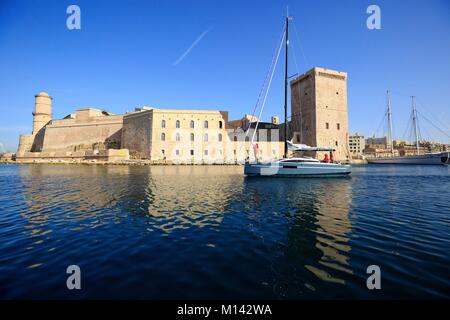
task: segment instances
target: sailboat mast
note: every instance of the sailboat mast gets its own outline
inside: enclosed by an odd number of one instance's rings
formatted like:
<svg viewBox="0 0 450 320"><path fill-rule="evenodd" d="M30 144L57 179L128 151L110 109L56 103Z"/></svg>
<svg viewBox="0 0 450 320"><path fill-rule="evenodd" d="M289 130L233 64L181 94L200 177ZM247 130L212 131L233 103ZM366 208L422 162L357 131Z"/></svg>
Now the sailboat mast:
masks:
<svg viewBox="0 0 450 320"><path fill-rule="evenodd" d="M414 130L416 147L417 155L419 155L419 145L418 130L417 117L417 113L415 101L415 96L412 96L412 104L413 120Z"/></svg>
<svg viewBox="0 0 450 320"><path fill-rule="evenodd" d="M391 103L390 96L390 92L391 91L387 90L388 108L388 130L389 140L391 152L392 156L394 154L393 139L392 119Z"/></svg>
<svg viewBox="0 0 450 320"><path fill-rule="evenodd" d="M285 46L285 82L284 95L285 93L284 102L284 116L285 120L284 133L285 140L284 138L284 158L288 158L288 151L287 138L288 140L287 132L288 132L287 128L288 124L287 119L287 103L288 97L287 99L288 91L288 59L289 31L289 17L287 14L286 19L286 24L285 28L286 33Z"/></svg>

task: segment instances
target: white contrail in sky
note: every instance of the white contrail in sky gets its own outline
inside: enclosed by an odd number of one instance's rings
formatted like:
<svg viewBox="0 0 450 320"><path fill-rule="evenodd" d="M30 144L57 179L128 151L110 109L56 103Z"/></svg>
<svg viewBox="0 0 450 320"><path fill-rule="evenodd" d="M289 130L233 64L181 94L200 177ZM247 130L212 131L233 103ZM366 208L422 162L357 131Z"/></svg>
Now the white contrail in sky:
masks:
<svg viewBox="0 0 450 320"><path fill-rule="evenodd" d="M185 52L173 63L173 66L175 66L181 62L190 52L202 39L211 29L208 29L199 35L197 38Z"/></svg>

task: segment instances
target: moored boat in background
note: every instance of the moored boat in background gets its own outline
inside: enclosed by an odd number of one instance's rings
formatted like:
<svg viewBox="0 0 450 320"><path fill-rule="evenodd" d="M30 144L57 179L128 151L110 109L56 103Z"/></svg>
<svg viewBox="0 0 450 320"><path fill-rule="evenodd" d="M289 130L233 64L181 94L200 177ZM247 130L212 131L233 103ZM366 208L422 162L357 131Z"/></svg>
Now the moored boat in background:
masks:
<svg viewBox="0 0 450 320"><path fill-rule="evenodd" d="M415 141L416 155L408 155L394 156L394 150L392 122L392 116L390 98L390 92L387 90L387 108L388 130L388 135L391 155L389 156L365 158L369 164L402 164L425 165L446 165L450 164L450 151L437 152L433 153L426 153L420 154L419 137L419 129L417 116L418 114L414 96L411 97L412 107L412 118Z"/></svg>

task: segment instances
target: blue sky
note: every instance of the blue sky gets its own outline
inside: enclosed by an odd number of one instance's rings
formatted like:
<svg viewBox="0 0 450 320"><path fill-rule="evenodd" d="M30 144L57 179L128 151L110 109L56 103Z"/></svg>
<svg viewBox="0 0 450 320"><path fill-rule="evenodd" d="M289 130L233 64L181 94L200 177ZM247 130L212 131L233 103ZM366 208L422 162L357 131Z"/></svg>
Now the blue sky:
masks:
<svg viewBox="0 0 450 320"><path fill-rule="evenodd" d="M385 90L391 88L396 138L402 138L410 111L410 95L417 95L420 110L450 135L450 1L377 1L348 0L338 1L213 0L155 1L48 0L42 1L0 0L0 142L4 150L16 150L19 133L31 133L34 94L44 90L54 97L53 112L55 118L61 118L79 107L98 107L120 114L146 104L162 108L191 108L228 110L232 119L252 112L281 31L287 5L298 32L300 44L292 28L292 51L290 73L303 73L314 65L348 72L349 131L371 135L378 130L386 105ZM283 97L283 69L279 64L264 114L266 120L273 114L282 115ZM67 30L66 25L66 7L75 3L81 7L81 30ZM372 3L381 7L381 30L369 30L366 26L366 9ZM423 120L422 135L450 143L450 139Z"/></svg>

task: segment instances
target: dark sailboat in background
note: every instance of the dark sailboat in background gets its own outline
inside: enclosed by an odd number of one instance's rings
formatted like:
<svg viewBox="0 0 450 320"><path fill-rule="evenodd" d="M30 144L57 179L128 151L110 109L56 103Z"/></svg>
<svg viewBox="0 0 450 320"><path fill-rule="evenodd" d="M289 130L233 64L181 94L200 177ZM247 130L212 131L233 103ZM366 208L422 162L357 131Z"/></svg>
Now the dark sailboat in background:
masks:
<svg viewBox="0 0 450 320"><path fill-rule="evenodd" d="M412 118L415 141L416 155L394 156L393 134L392 123L392 116L390 98L390 94L387 90L388 104L388 108L387 112L388 120L388 141L391 152L391 156L367 158L368 163L377 164L402 164L425 165L445 165L450 164L450 152L441 152L420 154L419 135L418 121L417 114L417 110L414 96L411 97L412 103Z"/></svg>

